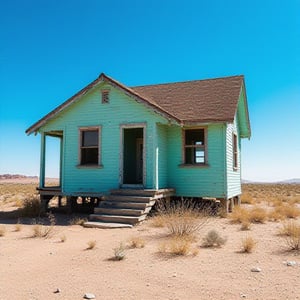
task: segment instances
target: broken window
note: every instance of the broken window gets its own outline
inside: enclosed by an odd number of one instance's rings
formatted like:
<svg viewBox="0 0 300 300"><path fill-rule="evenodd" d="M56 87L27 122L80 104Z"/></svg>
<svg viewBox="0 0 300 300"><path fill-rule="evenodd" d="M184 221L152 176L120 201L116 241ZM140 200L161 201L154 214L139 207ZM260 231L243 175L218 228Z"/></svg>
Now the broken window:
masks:
<svg viewBox="0 0 300 300"><path fill-rule="evenodd" d="M203 129L192 129L184 130L184 163L187 164L204 164L206 163L205 134L205 129L201 128Z"/></svg>

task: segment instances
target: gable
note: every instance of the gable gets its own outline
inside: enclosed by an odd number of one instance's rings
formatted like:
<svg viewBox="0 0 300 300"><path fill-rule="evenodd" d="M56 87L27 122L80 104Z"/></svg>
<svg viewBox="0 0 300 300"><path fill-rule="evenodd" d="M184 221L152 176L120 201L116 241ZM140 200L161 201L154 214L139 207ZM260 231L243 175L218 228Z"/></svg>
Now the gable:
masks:
<svg viewBox="0 0 300 300"><path fill-rule="evenodd" d="M244 83L243 76L236 76L213 79L163 84L143 86L130 88L109 77L102 73L98 78L48 114L26 130L27 135L37 131L43 126L54 119L63 112L67 110L77 102L81 102L85 95L88 94L106 84L117 90L136 102L140 103L147 109L151 110L162 117L166 120L182 125L187 125L199 123L209 123L220 122L224 123L233 121L237 111L242 121L241 125L245 136L250 136L250 126L248 114L245 89L243 89ZM241 89L243 92L243 100L241 100Z"/></svg>

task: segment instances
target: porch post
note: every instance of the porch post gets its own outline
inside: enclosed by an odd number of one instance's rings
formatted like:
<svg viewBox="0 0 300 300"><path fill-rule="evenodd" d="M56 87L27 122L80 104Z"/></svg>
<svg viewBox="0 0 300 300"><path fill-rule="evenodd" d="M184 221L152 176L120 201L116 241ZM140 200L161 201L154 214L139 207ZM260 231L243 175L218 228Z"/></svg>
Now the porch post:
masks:
<svg viewBox="0 0 300 300"><path fill-rule="evenodd" d="M45 143L46 137L44 132L42 132L41 135L41 142L40 159L40 175L39 184L39 188L44 188L45 184L45 147L46 147Z"/></svg>
<svg viewBox="0 0 300 300"><path fill-rule="evenodd" d="M159 188L159 171L158 166L159 168L158 163L159 149L160 148L156 147L155 156L155 189L158 190Z"/></svg>

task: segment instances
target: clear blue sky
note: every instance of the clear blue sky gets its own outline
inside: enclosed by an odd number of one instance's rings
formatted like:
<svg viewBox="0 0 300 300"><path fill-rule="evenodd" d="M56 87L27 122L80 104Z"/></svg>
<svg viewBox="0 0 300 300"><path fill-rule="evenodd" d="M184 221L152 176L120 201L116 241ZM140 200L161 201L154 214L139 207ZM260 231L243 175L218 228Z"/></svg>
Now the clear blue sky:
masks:
<svg viewBox="0 0 300 300"><path fill-rule="evenodd" d="M252 138L242 143L243 179L270 181L300 177L300 0L295 0L207 1L201 0L187 1L169 0L137 1L67 0L1 0L0 6L0 173L18 173L38 176L40 137L34 135L27 137L24 131L32 124L93 80L102 72L127 85L137 85L208 78L241 74L245 76L252 131ZM48 176L55 176L55 170L49 169Z"/></svg>

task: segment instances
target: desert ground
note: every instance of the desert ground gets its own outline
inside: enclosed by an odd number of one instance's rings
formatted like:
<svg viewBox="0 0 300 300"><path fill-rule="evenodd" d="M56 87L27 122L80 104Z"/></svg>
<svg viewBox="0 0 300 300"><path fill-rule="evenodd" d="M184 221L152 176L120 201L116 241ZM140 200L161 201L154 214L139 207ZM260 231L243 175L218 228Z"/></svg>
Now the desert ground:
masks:
<svg viewBox="0 0 300 300"><path fill-rule="evenodd" d="M0 182L0 299L82 299L86 293L92 293L96 299L291 299L300 299L300 252L291 248L297 248L297 239L291 240L291 232L286 232L290 225L300 227L300 185L259 185L249 184L243 186L243 200L242 209L236 208L232 214L210 217L199 217L198 221L201 225L193 234L186 237L171 235L169 225L170 219L163 215L152 217L131 229L101 229L85 228L77 224L89 215L69 215L58 213L42 218L29 218L20 214L26 200L34 196L36 183ZM210 230L216 231L221 239L220 246L205 247L205 238Z"/></svg>

